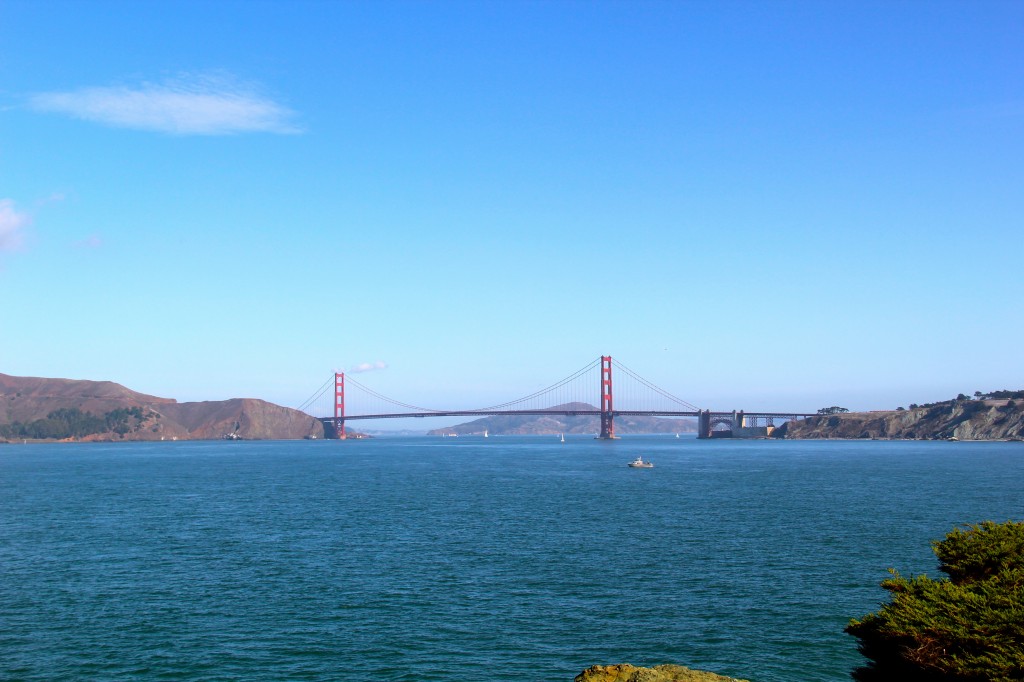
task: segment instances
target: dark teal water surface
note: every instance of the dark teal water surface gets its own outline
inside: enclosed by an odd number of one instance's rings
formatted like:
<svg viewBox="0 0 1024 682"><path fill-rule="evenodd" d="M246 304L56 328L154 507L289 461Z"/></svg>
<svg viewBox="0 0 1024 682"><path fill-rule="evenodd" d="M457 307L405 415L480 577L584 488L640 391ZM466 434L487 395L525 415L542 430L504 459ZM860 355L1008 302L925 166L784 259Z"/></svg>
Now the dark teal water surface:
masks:
<svg viewBox="0 0 1024 682"><path fill-rule="evenodd" d="M681 664L757 681L843 680L860 661L855 640L841 631L849 618L874 610L888 596L877 585L891 565L906 573L937 574L929 543L960 523L1024 518L1024 444L1012 443L717 441L642 436L605 443L586 438L464 438L381 439L341 442L201 442L197 443L0 445L0 680L330 680L567 681L594 663ZM624 464L639 454L656 462L655 469L633 470Z"/></svg>

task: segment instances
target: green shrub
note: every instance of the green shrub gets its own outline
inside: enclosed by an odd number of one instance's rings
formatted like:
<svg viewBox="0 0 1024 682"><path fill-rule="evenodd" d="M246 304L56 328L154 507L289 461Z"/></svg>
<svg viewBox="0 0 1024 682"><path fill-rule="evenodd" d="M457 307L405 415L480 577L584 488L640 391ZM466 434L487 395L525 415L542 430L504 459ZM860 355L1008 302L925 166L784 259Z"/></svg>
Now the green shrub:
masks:
<svg viewBox="0 0 1024 682"><path fill-rule="evenodd" d="M947 579L933 580L924 575L908 579L889 569L893 577L881 583L892 595L891 601L875 613L851 621L845 630L860 640L859 649L869 661L867 665L854 671L852 677L863 682L902 680L907 682L984 681L1000 682L1024 679L1024 523L1008 522L1001 524L987 521L977 525L954 529L943 541L932 544Z"/></svg>

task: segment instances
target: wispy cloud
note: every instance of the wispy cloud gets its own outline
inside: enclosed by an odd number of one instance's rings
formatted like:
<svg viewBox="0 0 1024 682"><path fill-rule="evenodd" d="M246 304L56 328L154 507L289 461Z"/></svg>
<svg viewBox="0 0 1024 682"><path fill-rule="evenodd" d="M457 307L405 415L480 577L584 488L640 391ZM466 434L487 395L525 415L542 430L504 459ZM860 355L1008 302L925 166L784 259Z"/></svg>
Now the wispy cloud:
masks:
<svg viewBox="0 0 1024 682"><path fill-rule="evenodd" d="M349 373L359 373L385 369L388 367L387 363L381 361L360 363L356 365L348 370Z"/></svg>
<svg viewBox="0 0 1024 682"><path fill-rule="evenodd" d="M0 252L7 251L13 251L21 247L24 241L24 229L31 221L31 215L16 210L12 199L0 199Z"/></svg>
<svg viewBox="0 0 1024 682"><path fill-rule="evenodd" d="M102 238L96 234L91 234L85 238L75 242L75 246L78 248L87 249L96 249L101 247L103 243Z"/></svg>
<svg viewBox="0 0 1024 682"><path fill-rule="evenodd" d="M67 197L63 192L53 192L47 197L36 202L36 206L44 206L64 202Z"/></svg>
<svg viewBox="0 0 1024 682"><path fill-rule="evenodd" d="M253 84L242 83L226 74L187 75L160 83L144 83L138 86L90 87L71 91L37 93L29 97L30 106L36 110L65 114L81 119L113 126L182 135L220 135L255 132L286 134L301 132L292 121L296 113L264 96Z"/></svg>

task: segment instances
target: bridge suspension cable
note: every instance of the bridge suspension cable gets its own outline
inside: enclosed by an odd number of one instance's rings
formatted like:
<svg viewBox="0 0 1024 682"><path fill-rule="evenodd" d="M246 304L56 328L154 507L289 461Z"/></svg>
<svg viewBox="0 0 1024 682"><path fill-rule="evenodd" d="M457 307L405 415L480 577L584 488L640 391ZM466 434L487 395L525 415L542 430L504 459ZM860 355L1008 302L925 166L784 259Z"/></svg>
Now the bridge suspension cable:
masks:
<svg viewBox="0 0 1024 682"><path fill-rule="evenodd" d="M665 398L672 401L693 411L700 411L698 407L669 393L645 379L619 361L613 361L616 368L624 372L633 379Z"/></svg>
<svg viewBox="0 0 1024 682"><path fill-rule="evenodd" d="M357 381L346 375L346 381L351 384L356 386L370 395L389 404L395 405L415 412L438 412L442 410L431 409L408 404L385 396L374 390L369 388Z"/></svg>
<svg viewBox="0 0 1024 682"><path fill-rule="evenodd" d="M607 377L603 376L605 360L609 362L608 371L614 366L619 379L616 383L616 408L608 412L661 412L671 414L682 412L698 412L700 408L655 385L624 364L609 357L599 357L568 376L544 388L513 400L485 407L453 410L423 407L391 398L367 386L348 375L333 374L304 402L296 409L312 414L318 418L338 417L337 400L343 400L349 409L342 408L342 418L398 417L405 413L415 416L457 412L462 414L553 410L560 407L576 411L603 411L602 394ZM339 397L337 379L341 375L348 386L347 400Z"/></svg>
<svg viewBox="0 0 1024 682"><path fill-rule="evenodd" d="M595 368L600 362L600 358L598 358L576 372L562 380L546 388L535 392L529 395L504 403L488 407L481 408L471 411L499 411L537 398L549 393L552 393L576 380Z"/></svg>
<svg viewBox="0 0 1024 682"><path fill-rule="evenodd" d="M335 380L333 374L321 387L314 391L313 395L295 409L304 412L325 395L329 389L333 388L334 380Z"/></svg>
<svg viewBox="0 0 1024 682"><path fill-rule="evenodd" d="M329 427L333 427L331 438L346 439L345 424L347 420L453 416L512 415L550 416L555 415L600 417L599 439L614 439L614 417L697 417L698 438L713 438L716 423L728 424L733 429L755 428L758 420L764 420L770 428L773 418L793 419L815 415L800 413L752 412L734 411L730 414L701 409L657 386L610 356L601 356L567 377L547 387L520 398L488 407L472 409L429 409L390 398L349 377L347 381L350 388L357 388L356 396L367 396L405 411L385 411L381 409L369 409L364 405L357 411L345 410L352 400L346 400L346 374L335 373L297 408L323 422L326 436ZM614 394L619 397L613 402L613 366L620 380L615 382ZM596 397L600 408L590 402ZM326 410L324 403L331 403Z"/></svg>

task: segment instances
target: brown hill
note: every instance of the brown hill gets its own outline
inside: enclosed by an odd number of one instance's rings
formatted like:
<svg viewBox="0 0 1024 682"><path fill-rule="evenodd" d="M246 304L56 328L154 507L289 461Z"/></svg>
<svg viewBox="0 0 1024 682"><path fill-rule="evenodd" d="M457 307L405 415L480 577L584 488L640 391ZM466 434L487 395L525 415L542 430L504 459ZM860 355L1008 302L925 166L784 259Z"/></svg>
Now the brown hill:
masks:
<svg viewBox="0 0 1024 682"><path fill-rule="evenodd" d="M323 438L323 428L321 423L302 412L257 399L231 399L224 401L213 401L169 404L160 407L164 428L180 436L183 430L186 438L199 439L219 438L232 433L246 439L297 439L314 436Z"/></svg>
<svg viewBox="0 0 1024 682"><path fill-rule="evenodd" d="M101 414L115 409L129 407L142 407L171 404L177 401L138 393L113 382L30 377L16 377L0 373L0 423L24 422L45 418L48 413L61 408L75 408L96 414Z"/></svg>
<svg viewBox="0 0 1024 682"><path fill-rule="evenodd" d="M462 435L481 434L486 430L493 435L534 435L573 434L597 434L600 430L600 417L591 415L571 416L553 414L549 415L524 415L492 416L452 426L430 431L427 435L456 434ZM641 434L691 432L696 430L695 420L623 415L615 418L615 432L621 434ZM547 409L554 411L597 411L598 407L585 403L568 403Z"/></svg>
<svg viewBox="0 0 1024 682"><path fill-rule="evenodd" d="M138 393L113 382L13 376L0 373L0 433L8 433L8 437L20 437L14 431L19 427L43 420L60 410L73 410L100 418L114 411L132 410L132 414L122 419L124 433L102 430L80 437L89 440L107 440L216 439L231 434L247 439L292 439L323 436L322 424L304 413L257 399L236 399L217 401L179 403L175 400Z"/></svg>

